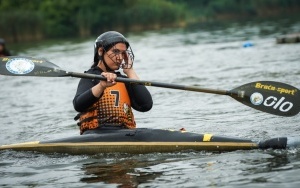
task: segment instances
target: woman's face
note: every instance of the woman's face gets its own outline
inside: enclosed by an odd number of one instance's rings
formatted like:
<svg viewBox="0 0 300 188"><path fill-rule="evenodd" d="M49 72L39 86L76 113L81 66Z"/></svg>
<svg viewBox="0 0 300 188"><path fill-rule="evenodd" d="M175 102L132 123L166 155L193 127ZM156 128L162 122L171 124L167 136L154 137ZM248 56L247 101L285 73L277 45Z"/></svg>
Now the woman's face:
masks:
<svg viewBox="0 0 300 188"><path fill-rule="evenodd" d="M127 48L125 44L123 43L117 43L116 45L111 48L110 49L110 50L105 53L104 52L104 57L103 57L109 68L113 70L118 70L120 67L124 59L127 58L127 51L126 53Z"/></svg>

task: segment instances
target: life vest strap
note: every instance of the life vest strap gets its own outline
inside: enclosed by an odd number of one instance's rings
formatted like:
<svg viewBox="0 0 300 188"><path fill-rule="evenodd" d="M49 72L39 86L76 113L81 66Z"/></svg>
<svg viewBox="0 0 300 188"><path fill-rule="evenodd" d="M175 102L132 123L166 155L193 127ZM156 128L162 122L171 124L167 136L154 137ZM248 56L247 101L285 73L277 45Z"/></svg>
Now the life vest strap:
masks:
<svg viewBox="0 0 300 188"><path fill-rule="evenodd" d="M89 117L77 123L78 126L81 126L82 123L91 121L98 118L96 117L98 116L91 116L93 117Z"/></svg>
<svg viewBox="0 0 300 188"><path fill-rule="evenodd" d="M80 116L88 112L95 111L93 110L97 109L97 106L96 106L89 108L86 112L82 112L77 114L74 118L75 122L76 121L80 118Z"/></svg>

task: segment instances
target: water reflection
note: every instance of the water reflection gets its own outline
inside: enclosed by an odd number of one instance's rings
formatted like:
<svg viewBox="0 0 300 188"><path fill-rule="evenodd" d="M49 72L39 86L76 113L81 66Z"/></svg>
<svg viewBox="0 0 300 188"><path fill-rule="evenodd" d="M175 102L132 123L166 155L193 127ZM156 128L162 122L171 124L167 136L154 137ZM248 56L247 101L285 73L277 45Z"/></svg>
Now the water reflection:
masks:
<svg viewBox="0 0 300 188"><path fill-rule="evenodd" d="M186 164L178 168L182 170L189 166L188 162L187 165L184 161L192 159L196 156L196 158L200 158L204 156L211 155L211 153L201 152L179 152L177 153L157 153L137 155L117 154L102 154L93 156L84 162L81 163L82 165L81 169L84 173L84 177L80 177L80 181L88 184L103 183L112 185L116 184L120 187L128 187L132 188L137 187L142 184L147 185L154 183L158 179L160 179L166 175L165 173L169 173L169 171L175 171L178 169L170 169L165 167L180 164Z"/></svg>
<svg viewBox="0 0 300 188"><path fill-rule="evenodd" d="M153 163L159 163L157 162L141 161L134 159L128 159L109 164L104 164L101 162L88 163L83 165L82 168L85 172L86 177L81 178L80 181L87 183L103 182L107 184L118 184L120 188L134 187L138 187L139 184L151 181L162 175L162 172L138 172L136 168L145 168L149 166L153 165Z"/></svg>

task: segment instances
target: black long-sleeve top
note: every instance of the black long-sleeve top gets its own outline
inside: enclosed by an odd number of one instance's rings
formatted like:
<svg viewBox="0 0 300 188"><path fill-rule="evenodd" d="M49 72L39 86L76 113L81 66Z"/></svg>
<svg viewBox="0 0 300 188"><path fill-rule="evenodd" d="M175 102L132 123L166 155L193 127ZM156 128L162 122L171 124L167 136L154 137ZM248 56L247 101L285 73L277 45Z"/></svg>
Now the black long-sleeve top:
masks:
<svg viewBox="0 0 300 188"><path fill-rule="evenodd" d="M98 100L100 99L96 97L95 97L92 92L91 88L98 84L100 80L91 79L87 79L83 78L79 82L76 94L73 100L73 105L75 110L79 112L84 112ZM152 97L150 93L145 86L133 84L125 83L126 88L130 98L132 108L138 111L143 112L149 111L152 108L153 104ZM100 75L103 71L98 67L94 67L85 72L87 72L87 73ZM118 77L126 77L117 72L116 73Z"/></svg>

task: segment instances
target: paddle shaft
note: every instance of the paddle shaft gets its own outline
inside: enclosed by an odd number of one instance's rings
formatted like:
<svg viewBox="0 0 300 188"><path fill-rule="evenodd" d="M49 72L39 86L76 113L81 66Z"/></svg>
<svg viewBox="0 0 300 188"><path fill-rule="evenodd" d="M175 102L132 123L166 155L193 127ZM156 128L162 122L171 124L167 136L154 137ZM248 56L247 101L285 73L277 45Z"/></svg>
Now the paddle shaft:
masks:
<svg viewBox="0 0 300 188"><path fill-rule="evenodd" d="M116 80L116 82L120 82L134 84L147 86L151 86L158 87L175 89L182 90L200 92L209 93L223 95L230 95L230 92L225 90L209 89L205 88L201 88L193 86L187 86L175 84L165 83L156 82L152 82L140 80L131 79L119 77L117 77ZM68 76L80 78L95 79L102 80L106 80L106 78L100 75L90 74L86 73L68 72L67 72L66 76Z"/></svg>

